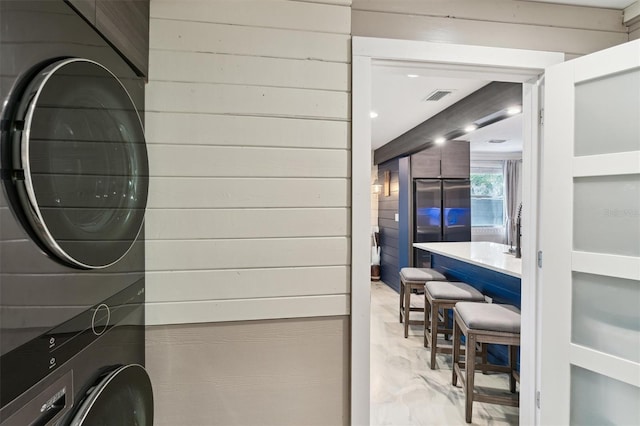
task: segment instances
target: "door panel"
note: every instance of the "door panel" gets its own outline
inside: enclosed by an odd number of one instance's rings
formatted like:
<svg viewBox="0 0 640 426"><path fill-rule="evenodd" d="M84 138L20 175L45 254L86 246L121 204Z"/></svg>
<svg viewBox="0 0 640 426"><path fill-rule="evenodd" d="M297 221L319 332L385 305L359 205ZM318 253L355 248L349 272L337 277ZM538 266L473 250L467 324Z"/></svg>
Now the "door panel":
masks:
<svg viewBox="0 0 640 426"><path fill-rule="evenodd" d="M544 258L540 305L541 331L541 375L540 424L640 424L640 413L637 402L640 396L640 208L640 41L635 41L557 65L546 70L542 203L542 235Z"/></svg>
<svg viewBox="0 0 640 426"><path fill-rule="evenodd" d="M414 180L414 196L413 201L414 205L413 214L413 242L438 242L442 241L442 199L441 180L435 180L422 179L418 180ZM420 249L413 248L414 267L430 267L430 253Z"/></svg>
<svg viewBox="0 0 640 426"><path fill-rule="evenodd" d="M470 180L443 180L443 241L471 241L471 221L470 198Z"/></svg>
<svg viewBox="0 0 640 426"><path fill-rule="evenodd" d="M640 322L637 315L640 310L640 281L623 279L615 277L606 277L601 275L573 272L572 300L573 304L571 323L571 341L577 344L635 362L640 362L640 349L638 345L638 336L640 336Z"/></svg>
<svg viewBox="0 0 640 426"><path fill-rule="evenodd" d="M603 375L575 366L571 366L571 411L570 416L572 424L601 426L606 424L611 425L637 425L640 414L640 388L615 380Z"/></svg>
<svg viewBox="0 0 640 426"><path fill-rule="evenodd" d="M441 208L441 184L439 180L415 180L415 184L414 202L415 206L414 215L414 242L436 242L441 241L441 217L442 213Z"/></svg>
<svg viewBox="0 0 640 426"><path fill-rule="evenodd" d="M640 220L638 214L638 206L640 206L640 175L629 175L585 177L574 177L574 196L573 217L574 227L573 231L574 249L581 251L624 255L629 256L640 256Z"/></svg>
<svg viewBox="0 0 640 426"><path fill-rule="evenodd" d="M640 141L638 137L640 130L640 74L640 70L631 70L603 78L598 78L575 84L575 156L581 156L633 151L640 150Z"/></svg>

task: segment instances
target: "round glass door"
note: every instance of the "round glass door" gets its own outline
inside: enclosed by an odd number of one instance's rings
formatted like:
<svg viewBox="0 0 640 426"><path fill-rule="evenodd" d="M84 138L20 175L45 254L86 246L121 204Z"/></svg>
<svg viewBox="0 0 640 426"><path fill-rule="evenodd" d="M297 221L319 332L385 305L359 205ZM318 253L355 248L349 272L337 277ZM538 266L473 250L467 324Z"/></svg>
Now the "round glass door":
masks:
<svg viewBox="0 0 640 426"><path fill-rule="evenodd" d="M148 162L143 128L134 104L121 82L108 70L96 62L77 58L58 61L46 67L28 85L17 110L13 142L14 170L22 171L14 179L22 209L42 247L67 264L83 269L102 268L112 265L126 254L137 238L143 223L148 191Z"/></svg>
<svg viewBox="0 0 640 426"><path fill-rule="evenodd" d="M153 397L151 383L146 371L142 366L135 364L120 367L103 377L91 388L87 391L85 399L81 401L79 406L69 424L73 426L89 425L94 426L120 426L124 425L139 426L153 426Z"/></svg>

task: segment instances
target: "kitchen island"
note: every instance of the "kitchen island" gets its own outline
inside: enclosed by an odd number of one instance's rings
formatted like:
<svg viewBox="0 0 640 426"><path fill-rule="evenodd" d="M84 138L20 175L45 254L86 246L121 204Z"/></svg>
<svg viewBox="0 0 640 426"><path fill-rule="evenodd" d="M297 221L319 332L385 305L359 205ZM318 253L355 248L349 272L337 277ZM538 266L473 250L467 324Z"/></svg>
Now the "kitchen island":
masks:
<svg viewBox="0 0 640 426"><path fill-rule="evenodd" d="M488 269L518 278L521 277L522 262L520 258L515 258L515 256L507 253L509 246L491 242L438 242L436 243L415 243L414 247L440 255L445 256Z"/></svg>
<svg viewBox="0 0 640 426"><path fill-rule="evenodd" d="M521 281L522 261L507 253L509 246L488 242L438 242L436 243L413 243L414 247L431 253L431 267L442 273L451 281L461 281L473 286L485 295L491 298L493 303L503 303L521 307ZM489 351L490 362L506 365L508 357L506 348L490 344Z"/></svg>
<svg viewBox="0 0 640 426"><path fill-rule="evenodd" d="M509 246L490 242L437 242L435 243L414 243L414 247L431 252L431 267L442 273L450 279L465 282L473 286L486 295L492 298L495 303L510 303L520 308L522 259L515 258L515 256L507 253Z"/></svg>

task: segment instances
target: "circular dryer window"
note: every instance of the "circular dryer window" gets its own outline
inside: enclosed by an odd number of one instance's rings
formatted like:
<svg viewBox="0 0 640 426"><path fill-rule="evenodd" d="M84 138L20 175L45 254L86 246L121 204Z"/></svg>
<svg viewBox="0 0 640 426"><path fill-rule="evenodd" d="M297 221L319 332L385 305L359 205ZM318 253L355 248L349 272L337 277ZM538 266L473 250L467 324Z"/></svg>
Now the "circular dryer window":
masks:
<svg viewBox="0 0 640 426"><path fill-rule="evenodd" d="M136 240L143 223L148 191L148 160L142 123L131 98L122 83L106 68L93 61L74 58L59 61L48 66L29 83L18 107L14 123L13 151L14 173L17 192L24 214L41 245L62 261L73 266L86 269L103 268L112 265L124 256Z"/></svg>
<svg viewBox="0 0 640 426"><path fill-rule="evenodd" d="M131 364L120 367L103 377L87 391L85 398L81 402L69 424L73 426L89 425L112 426L132 425L139 426L153 426L153 394L150 380L146 371L141 365Z"/></svg>

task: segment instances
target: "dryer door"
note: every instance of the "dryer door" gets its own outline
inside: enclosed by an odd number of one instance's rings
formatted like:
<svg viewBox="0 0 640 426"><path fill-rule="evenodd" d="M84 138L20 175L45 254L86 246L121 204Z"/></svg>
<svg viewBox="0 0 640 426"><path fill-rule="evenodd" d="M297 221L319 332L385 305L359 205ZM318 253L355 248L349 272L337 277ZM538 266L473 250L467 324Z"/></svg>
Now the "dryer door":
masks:
<svg viewBox="0 0 640 426"><path fill-rule="evenodd" d="M147 426L153 426L153 397L151 383L146 371L141 365L131 364L119 368L102 377L94 386L87 391L85 398L69 423L70 426L120 426L124 425Z"/></svg>
<svg viewBox="0 0 640 426"><path fill-rule="evenodd" d="M83 269L102 268L112 265L124 256L135 241L142 227L148 192L148 161L142 124L133 102L121 82L108 70L98 63L89 60L73 58L55 62L44 69L27 85L13 120L12 162L13 182L19 201L21 213L37 243L46 251L65 263Z"/></svg>

